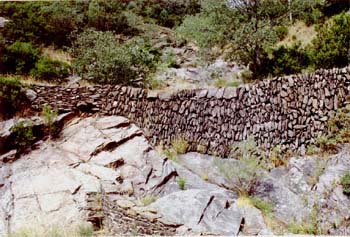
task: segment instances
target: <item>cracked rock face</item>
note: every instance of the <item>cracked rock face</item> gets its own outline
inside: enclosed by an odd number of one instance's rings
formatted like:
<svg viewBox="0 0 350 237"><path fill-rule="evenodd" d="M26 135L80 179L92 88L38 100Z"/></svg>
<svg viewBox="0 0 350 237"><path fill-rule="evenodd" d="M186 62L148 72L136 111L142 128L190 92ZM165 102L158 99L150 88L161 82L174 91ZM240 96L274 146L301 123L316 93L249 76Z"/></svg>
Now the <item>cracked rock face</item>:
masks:
<svg viewBox="0 0 350 237"><path fill-rule="evenodd" d="M227 180L216 166L214 157L195 153L189 153L179 156L176 161L168 160L151 147L140 129L123 117L110 116L106 117L75 118L65 125L60 138L41 142L37 149L15 160L4 159L0 166L0 237L27 227L32 228L58 226L73 226L88 222L97 228L103 227L110 230L112 234L185 235L197 234L228 235L246 234L250 235L275 233L262 212L251 204L244 204L233 190L232 180ZM345 148L342 153L325 159L318 157L292 158L287 166L274 169L259 181L254 195L273 204L271 218L286 228L295 220L308 221L314 207L318 207L318 225L328 234L349 234L349 215L350 199L343 194L339 181L346 171L350 170L350 156ZM182 188L179 184L181 179L185 181ZM236 160L226 160L235 164Z"/></svg>
<svg viewBox="0 0 350 237"><path fill-rule="evenodd" d="M232 192L203 180L200 176L181 165L168 160L150 147L141 130L123 117L111 116L107 117L76 118L66 124L59 139L43 141L38 148L14 161L2 164L0 168L0 236L6 236L10 233L26 228L79 225L88 221L94 223L98 218L115 233L124 234L135 232L153 234L198 233L221 234L238 234L243 216L240 209L234 204L237 196ZM180 177L186 179L185 190L179 188L178 181ZM154 202L148 205L143 202L148 197L154 197ZM112 216L113 211L118 215L123 212L122 217ZM127 217L135 221L122 221ZM98 195L105 195L96 202Z"/></svg>

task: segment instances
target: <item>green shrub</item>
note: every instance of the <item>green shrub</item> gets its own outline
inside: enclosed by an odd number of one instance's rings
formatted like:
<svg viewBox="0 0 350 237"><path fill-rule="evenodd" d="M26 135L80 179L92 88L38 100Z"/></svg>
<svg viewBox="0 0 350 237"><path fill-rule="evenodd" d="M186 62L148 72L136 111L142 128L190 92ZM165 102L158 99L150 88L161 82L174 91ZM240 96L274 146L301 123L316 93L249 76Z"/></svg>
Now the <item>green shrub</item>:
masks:
<svg viewBox="0 0 350 237"><path fill-rule="evenodd" d="M313 9L311 13L307 14L304 15L304 19L303 19L304 21L307 26L311 26L311 25L319 23L322 18L323 18L323 14L320 9Z"/></svg>
<svg viewBox="0 0 350 237"><path fill-rule="evenodd" d="M350 196L350 172L347 173L342 177L340 182L343 187L343 193L346 195Z"/></svg>
<svg viewBox="0 0 350 237"><path fill-rule="evenodd" d="M187 16L184 20L181 26L176 29L178 34L188 39L192 39L196 41L199 46L203 48L212 46L223 41L224 37L225 28L222 26L217 24L213 18L214 17L208 16L197 15L195 16Z"/></svg>
<svg viewBox="0 0 350 237"><path fill-rule="evenodd" d="M186 179L181 177L182 178L178 178L177 181L178 185L180 190L185 190Z"/></svg>
<svg viewBox="0 0 350 237"><path fill-rule="evenodd" d="M287 75L299 73L305 68L309 65L310 61L308 56L304 49L300 48L300 44L295 44L291 47L281 46L272 52L271 66L270 73L276 76Z"/></svg>
<svg viewBox="0 0 350 237"><path fill-rule="evenodd" d="M279 40L283 40L288 34L288 28L286 26L282 25L277 27L276 26L275 32L276 30L276 34L279 39Z"/></svg>
<svg viewBox="0 0 350 237"><path fill-rule="evenodd" d="M39 57L39 50L37 49L30 43L16 41L16 42L6 48L5 53L3 57L4 64L6 71L11 72L9 73L25 74L29 72L35 65Z"/></svg>
<svg viewBox="0 0 350 237"><path fill-rule="evenodd" d="M84 79L95 83L110 84L135 85L143 79L149 74L154 71L159 59L159 52L151 47L150 43L141 38L134 39L124 44L121 44L117 42L113 33L89 30L77 36L77 38L73 44L71 51L72 55L74 58L72 66L76 73L80 75Z"/></svg>
<svg viewBox="0 0 350 237"><path fill-rule="evenodd" d="M22 86L23 86L18 77L4 77L0 76L0 95L1 97L5 97L7 99L13 104L15 103L18 98L18 95L19 97Z"/></svg>
<svg viewBox="0 0 350 237"><path fill-rule="evenodd" d="M298 19L304 21L307 26L309 26L313 24L315 24L323 20L323 14L322 12L325 6L325 1L321 0L312 0L308 1L300 0L294 0L292 1L291 2L291 11L294 19Z"/></svg>
<svg viewBox="0 0 350 237"><path fill-rule="evenodd" d="M166 83L162 80L158 79L153 76L149 76L148 78L147 76L145 83L147 85L145 85L147 89L154 90L161 89L165 87Z"/></svg>
<svg viewBox="0 0 350 237"><path fill-rule="evenodd" d="M249 83L252 82L253 78L254 80L253 76L253 72L249 70L243 70L241 73L241 77L243 82L245 83Z"/></svg>
<svg viewBox="0 0 350 237"><path fill-rule="evenodd" d="M347 66L350 62L350 13L342 13L333 17L324 24L320 25L317 29L317 36L313 42L313 46L311 49L312 60L316 67L328 68L337 67Z"/></svg>
<svg viewBox="0 0 350 237"><path fill-rule="evenodd" d="M309 223L298 223L294 222L289 225L289 231L294 234L297 234L317 235L318 232L317 227L316 225Z"/></svg>
<svg viewBox="0 0 350 237"><path fill-rule="evenodd" d="M23 86L19 79L16 77L1 77L0 75L0 99L2 98L7 105L9 107L5 108L4 114L6 118L6 116L10 116L19 109L24 99L24 95L20 92Z"/></svg>
<svg viewBox="0 0 350 237"><path fill-rule="evenodd" d="M15 146L17 149L17 153L22 153L26 149L32 145L34 144L36 138L33 133L33 124L29 121L23 121L14 125L11 129L11 131L14 135L13 141Z"/></svg>
<svg viewBox="0 0 350 237"><path fill-rule="evenodd" d="M66 78L69 74L69 70L70 66L67 63L49 59L50 58L42 58L35 64L35 68L33 68L30 72L31 76L44 80L49 80L47 81L54 80L61 80Z"/></svg>
<svg viewBox="0 0 350 237"><path fill-rule="evenodd" d="M164 63L166 68L178 67L176 59L176 55L173 49L169 50L171 51L166 52L165 56L164 54L162 60Z"/></svg>
<svg viewBox="0 0 350 237"><path fill-rule="evenodd" d="M130 1L128 5L128 9L141 16L143 16L144 20L149 23L154 23L163 26L171 28L180 25L184 18L188 15L194 15L200 11L200 1L198 0L181 1L147 0L140 0L136 1Z"/></svg>
<svg viewBox="0 0 350 237"><path fill-rule="evenodd" d="M99 31L112 31L116 33L130 33L135 30L128 24L128 20L126 16L123 12L123 3L120 1L92 0L89 4L87 13L88 23L89 26L94 28Z"/></svg>

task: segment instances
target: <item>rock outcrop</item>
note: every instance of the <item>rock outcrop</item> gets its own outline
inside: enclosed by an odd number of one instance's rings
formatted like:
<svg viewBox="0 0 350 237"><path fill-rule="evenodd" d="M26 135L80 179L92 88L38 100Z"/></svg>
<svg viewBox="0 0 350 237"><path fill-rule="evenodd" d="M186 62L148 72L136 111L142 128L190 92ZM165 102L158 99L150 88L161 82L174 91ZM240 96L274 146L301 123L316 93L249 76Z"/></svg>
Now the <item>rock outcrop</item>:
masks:
<svg viewBox="0 0 350 237"><path fill-rule="evenodd" d="M220 235L288 233L288 226L294 223L308 222L315 211L317 219L312 223L325 233L342 235L350 234L349 219L350 198L343 194L339 180L350 168L350 156L347 148L337 155L326 158L314 157L292 158L287 166L273 169L259 179L253 195L270 203L273 207L269 215L238 196L231 180L224 175L217 166L217 158L196 153L189 153L179 156L176 161L170 160L157 152L150 146L141 130L124 117L113 116L101 117L96 116L87 118L76 118L67 123L59 139L43 141L37 144L38 148L16 160L4 160L0 167L0 236L6 236L10 233L17 232L24 228L46 228L54 226L69 227L88 223L97 229L102 228L119 235L132 234L163 235L205 234ZM241 162L236 160L225 160L225 162ZM271 223L277 223L281 230Z"/></svg>

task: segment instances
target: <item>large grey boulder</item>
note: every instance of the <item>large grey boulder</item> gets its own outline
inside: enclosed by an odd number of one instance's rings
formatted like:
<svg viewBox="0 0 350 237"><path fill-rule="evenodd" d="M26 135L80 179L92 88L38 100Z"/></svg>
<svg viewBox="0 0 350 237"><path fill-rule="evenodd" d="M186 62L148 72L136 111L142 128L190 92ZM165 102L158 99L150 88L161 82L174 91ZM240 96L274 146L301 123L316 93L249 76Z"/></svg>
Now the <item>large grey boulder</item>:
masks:
<svg viewBox="0 0 350 237"><path fill-rule="evenodd" d="M239 209L234 203L236 197L226 191L212 191L193 189L188 189L190 190L175 192L163 197L150 205L150 208L154 208L159 211L165 221L166 221L185 225L181 228L182 234L190 233L220 235L236 235L239 233L241 222L243 217Z"/></svg>

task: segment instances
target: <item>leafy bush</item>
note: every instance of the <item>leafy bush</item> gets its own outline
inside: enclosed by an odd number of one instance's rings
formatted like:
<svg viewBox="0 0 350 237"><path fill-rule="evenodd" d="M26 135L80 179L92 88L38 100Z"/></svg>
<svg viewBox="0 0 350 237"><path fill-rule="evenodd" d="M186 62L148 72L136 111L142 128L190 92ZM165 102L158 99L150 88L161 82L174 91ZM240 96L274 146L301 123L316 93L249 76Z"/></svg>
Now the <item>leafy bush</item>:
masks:
<svg viewBox="0 0 350 237"><path fill-rule="evenodd" d="M282 46L272 51L272 58L270 61L271 66L270 67L270 73L276 76L286 75L299 73L305 68L309 65L310 61L308 56L304 49L301 48L300 44L295 44L290 47Z"/></svg>
<svg viewBox="0 0 350 237"><path fill-rule="evenodd" d="M47 20L44 16L40 14L41 8L48 5L48 3L42 2L23 2L19 3L9 2L0 2L0 15L7 18L11 19L11 21L7 22L3 31L5 37L10 40L16 41L33 42L37 43L41 39L48 37L45 31L45 25L47 24Z"/></svg>
<svg viewBox="0 0 350 237"><path fill-rule="evenodd" d="M140 38L134 39L124 44L121 44L117 42L112 32L103 32L91 30L88 30L77 36L77 38L73 44L71 51L72 55L74 58L72 66L76 73L80 75L84 79L95 83L106 84L112 84L135 85L142 77L144 78L155 69L155 67L159 59L159 53L151 47L149 43Z"/></svg>
<svg viewBox="0 0 350 237"><path fill-rule="evenodd" d="M168 51L163 55L162 54L162 58L161 56L163 63L164 61L164 67L168 68L177 67L178 67L176 59L176 55L173 49L172 49Z"/></svg>
<svg viewBox="0 0 350 237"><path fill-rule="evenodd" d="M323 135L319 137L318 137L316 141L317 146L324 152L331 153L336 153L338 150L338 142L336 138L331 136Z"/></svg>
<svg viewBox="0 0 350 237"><path fill-rule="evenodd" d="M24 151L29 147L34 144L36 138L33 134L33 124L29 121L23 121L16 124L11 128L11 132L13 132L14 136L14 145L15 145L17 149L17 153L21 153Z"/></svg>
<svg viewBox="0 0 350 237"><path fill-rule="evenodd" d="M225 29L222 25L216 23L212 16L205 16L197 15L195 16L187 16L184 20L181 26L176 29L178 33L182 36L186 38L195 40L199 46L203 48L212 46L223 41Z"/></svg>
<svg viewBox="0 0 350 237"><path fill-rule="evenodd" d="M180 1L174 0L139 0L137 1L131 1L128 5L128 9L132 11L141 16L143 16L146 22L154 23L171 28L180 25L184 18L188 15L193 15L199 12L201 7L199 0Z"/></svg>
<svg viewBox="0 0 350 237"><path fill-rule="evenodd" d="M55 45L59 47L66 46L70 46L70 36L72 32L78 31L80 32L90 27L94 27L96 30L107 31L113 31L117 33L123 33L127 34L134 33L135 29L128 24L126 17L123 12L126 4L121 1L95 0L91 1L68 1L24 2L17 3L7 2L0 2L0 15L12 20L5 25L4 34L9 40L19 40L29 42L38 45Z"/></svg>
<svg viewBox="0 0 350 237"><path fill-rule="evenodd" d="M3 115L8 116L12 115L13 113L19 109L24 98L24 96L21 92L22 87L23 85L22 84L17 77L1 77L0 75L0 99L3 99L5 103L5 111L3 111Z"/></svg>
<svg viewBox="0 0 350 237"><path fill-rule="evenodd" d="M318 22L323 19L323 14L322 12L325 6L325 1L321 0L311 0L307 1L301 0L294 0L292 1L291 2L291 12L294 19L298 19L303 21L305 22L307 26L309 26Z"/></svg>
<svg viewBox="0 0 350 237"><path fill-rule="evenodd" d="M281 25L277 27L276 26L275 32L276 30L277 37L280 39L278 40L283 40L288 34L288 28L286 26L282 25Z"/></svg>
<svg viewBox="0 0 350 237"><path fill-rule="evenodd" d="M52 60L48 58L42 58L35 64L35 68L33 68L30 72L30 73L33 77L38 78L44 80L60 80L64 79L69 75L69 71L70 67L69 64L60 61Z"/></svg>
<svg viewBox="0 0 350 237"><path fill-rule="evenodd" d="M128 23L128 20L126 16L123 12L123 2L119 1L93 0L95 1L90 1L88 8L87 14L88 22L89 26L94 28L99 31L112 31L118 33L130 33L135 29L132 29Z"/></svg>
<svg viewBox="0 0 350 237"><path fill-rule="evenodd" d="M21 74L25 74L27 73L33 68L39 57L39 50L37 49L30 43L16 41L16 42L6 48L5 53L3 57L4 65L7 71L13 73Z"/></svg>
<svg viewBox="0 0 350 237"><path fill-rule="evenodd" d="M314 63L316 67L330 68L335 66L340 67L348 65L350 62L350 13L342 13L335 16L325 23L317 28L317 38L313 41L312 54L312 58Z"/></svg>
<svg viewBox="0 0 350 237"><path fill-rule="evenodd" d="M241 73L241 77L243 82L245 83L249 83L250 82L254 79L253 76L253 72L249 70L243 70Z"/></svg>

